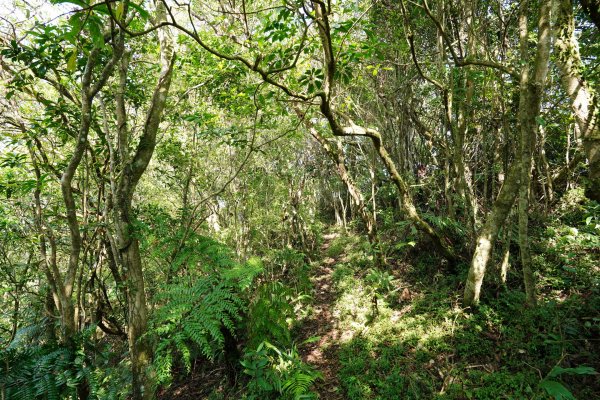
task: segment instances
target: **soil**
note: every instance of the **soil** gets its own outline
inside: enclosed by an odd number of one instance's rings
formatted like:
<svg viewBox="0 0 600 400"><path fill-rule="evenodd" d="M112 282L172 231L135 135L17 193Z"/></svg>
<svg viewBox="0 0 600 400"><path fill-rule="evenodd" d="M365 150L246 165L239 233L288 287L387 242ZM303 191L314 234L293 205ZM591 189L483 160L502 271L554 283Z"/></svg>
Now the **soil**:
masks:
<svg viewBox="0 0 600 400"><path fill-rule="evenodd" d="M331 311L336 298L332 276L337 260L326 256L315 270L312 280L314 285L314 293L313 314L302 326L300 335L303 340L318 336L318 340L302 345L299 350L303 360L317 369L322 373L323 379L316 382L316 389L322 399L333 400L344 399L338 378L338 372L340 368L338 353L339 347L340 331L337 325L337 320ZM334 232L324 236L325 241L321 248L324 254L332 242L337 236Z"/></svg>

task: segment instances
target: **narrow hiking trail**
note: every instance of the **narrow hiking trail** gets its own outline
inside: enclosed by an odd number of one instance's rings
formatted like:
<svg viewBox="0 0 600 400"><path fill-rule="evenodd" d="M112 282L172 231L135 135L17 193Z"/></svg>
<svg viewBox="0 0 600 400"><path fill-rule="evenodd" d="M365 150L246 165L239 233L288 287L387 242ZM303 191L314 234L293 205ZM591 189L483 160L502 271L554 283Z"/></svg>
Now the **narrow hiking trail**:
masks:
<svg viewBox="0 0 600 400"><path fill-rule="evenodd" d="M312 277L315 290L314 294L313 313L309 319L304 323L301 329L301 336L304 340L317 336L318 340L305 344L300 350L303 360L318 369L323 375L323 379L317 382L316 387L321 399L333 400L344 399L338 377L338 372L340 368L338 353L339 347L340 332L337 319L333 314L333 308L336 298L332 276L338 260L325 255L333 240L340 235L336 233L324 234L324 242L321 248L323 256Z"/></svg>

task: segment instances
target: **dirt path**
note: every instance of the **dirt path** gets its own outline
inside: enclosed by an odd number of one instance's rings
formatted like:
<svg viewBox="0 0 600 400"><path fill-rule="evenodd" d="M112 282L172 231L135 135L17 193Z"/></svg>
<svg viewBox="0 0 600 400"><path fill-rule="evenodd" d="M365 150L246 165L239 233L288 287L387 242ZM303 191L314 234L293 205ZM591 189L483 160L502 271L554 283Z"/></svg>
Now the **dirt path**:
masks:
<svg viewBox="0 0 600 400"><path fill-rule="evenodd" d="M304 361L316 367L323 375L323 380L317 382L316 387L321 399L330 400L344 399L338 379L338 372L340 368L338 354L339 331L336 318L332 315L332 309L336 298L333 286L332 276L336 263L336 259L325 257L315 271L312 280L315 287L314 304L314 312L310 319L305 322L302 328L302 336L304 340L317 335L319 340L305 345L299 350ZM321 250L325 253L331 243L338 235L333 233L324 236L325 241Z"/></svg>

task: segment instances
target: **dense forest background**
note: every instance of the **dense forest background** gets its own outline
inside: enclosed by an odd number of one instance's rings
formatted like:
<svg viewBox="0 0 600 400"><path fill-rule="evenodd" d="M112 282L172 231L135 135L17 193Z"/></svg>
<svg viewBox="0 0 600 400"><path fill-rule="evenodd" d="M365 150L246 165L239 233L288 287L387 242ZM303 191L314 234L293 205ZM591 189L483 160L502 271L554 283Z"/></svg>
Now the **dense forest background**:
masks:
<svg viewBox="0 0 600 400"><path fill-rule="evenodd" d="M70 0L2 0L0 9L0 399L581 399L600 398L600 134L598 83L600 79L600 2L596 0Z"/></svg>

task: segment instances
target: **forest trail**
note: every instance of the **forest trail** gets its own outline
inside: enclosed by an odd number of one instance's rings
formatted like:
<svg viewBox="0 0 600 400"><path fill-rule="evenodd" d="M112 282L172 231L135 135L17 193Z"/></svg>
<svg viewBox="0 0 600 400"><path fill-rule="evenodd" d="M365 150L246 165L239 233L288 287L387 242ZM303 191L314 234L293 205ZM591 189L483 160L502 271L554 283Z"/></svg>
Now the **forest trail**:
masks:
<svg viewBox="0 0 600 400"><path fill-rule="evenodd" d="M318 340L303 345L300 350L303 360L318 369L324 378L316 383L316 389L322 399L334 400L343 399L338 374L340 367L338 354L340 333L336 319L332 311L336 297L332 277L337 261L333 258L325 256L326 252L333 240L340 235L336 233L324 234L324 242L321 249L324 256L313 274L312 280L315 288L313 314L303 325L301 329L301 339L306 340L312 337L318 337Z"/></svg>

